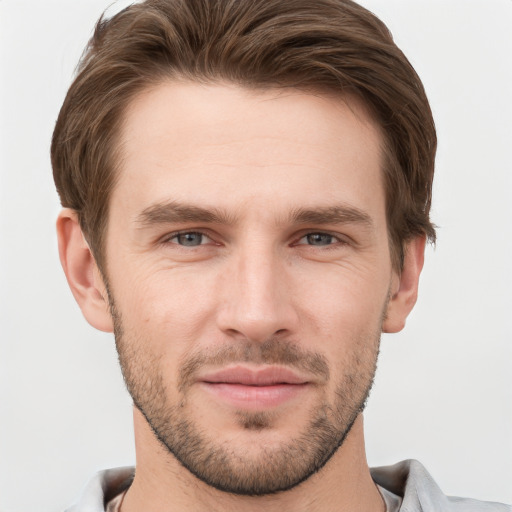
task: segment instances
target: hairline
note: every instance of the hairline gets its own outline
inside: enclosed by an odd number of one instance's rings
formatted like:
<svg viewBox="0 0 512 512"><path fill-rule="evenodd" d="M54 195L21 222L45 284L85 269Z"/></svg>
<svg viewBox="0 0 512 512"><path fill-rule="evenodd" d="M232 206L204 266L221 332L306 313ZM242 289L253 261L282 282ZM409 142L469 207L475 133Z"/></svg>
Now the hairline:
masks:
<svg viewBox="0 0 512 512"><path fill-rule="evenodd" d="M330 98L343 102L356 117L362 122L369 122L376 131L379 137L380 167L380 178L383 189L385 202L385 222L391 261L393 269L398 272L402 271L404 244L407 240L402 241L402 247L397 247L393 237L388 212L389 204L389 197L386 176L390 171L389 167L395 164L395 158L389 146L389 141L382 124L372 106L360 91L347 88L343 90L337 90L325 85L300 87L296 85L266 84L262 83L254 84L242 81L236 82L220 76L205 77L198 75L197 77L187 76L170 69L168 73L157 73L141 81L133 91L125 97L115 126L112 133L113 137L112 144L108 151L108 157L112 164L112 180L106 204L105 215L101 223L98 239L98 246L93 245L93 255L97 265L104 278L107 278L108 271L107 258L107 239L108 235L111 201L117 183L121 176L124 157L125 140L123 140L123 133L130 110L140 97L150 93L165 85L179 84L202 85L206 87L217 86L225 86L237 88L256 94L261 94L274 91L279 92L290 91L312 95L321 98Z"/></svg>

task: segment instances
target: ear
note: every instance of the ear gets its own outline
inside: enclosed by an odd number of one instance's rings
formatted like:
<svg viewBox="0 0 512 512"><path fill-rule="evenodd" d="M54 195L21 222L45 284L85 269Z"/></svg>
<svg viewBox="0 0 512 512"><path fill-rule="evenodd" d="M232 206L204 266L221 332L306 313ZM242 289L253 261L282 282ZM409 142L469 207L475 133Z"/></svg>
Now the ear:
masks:
<svg viewBox="0 0 512 512"><path fill-rule="evenodd" d="M102 331L113 332L113 324L110 312L106 288L93 256L81 230L76 212L67 208L60 212L57 222L57 231L60 260L73 295L87 321L94 327Z"/></svg>
<svg viewBox="0 0 512 512"><path fill-rule="evenodd" d="M426 239L424 235L413 239L406 245L404 257L404 262L402 270L400 274L394 273L391 288L391 296L388 304L386 316L383 323L382 331L386 333L395 333L400 331L404 328L407 317L413 308L417 299L419 279L423 265Z"/></svg>

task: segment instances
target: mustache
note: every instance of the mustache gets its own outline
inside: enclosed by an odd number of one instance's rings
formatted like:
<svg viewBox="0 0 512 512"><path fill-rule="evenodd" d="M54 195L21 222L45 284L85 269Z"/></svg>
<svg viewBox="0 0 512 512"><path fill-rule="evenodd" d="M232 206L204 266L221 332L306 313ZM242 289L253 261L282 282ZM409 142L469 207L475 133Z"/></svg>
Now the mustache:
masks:
<svg viewBox="0 0 512 512"><path fill-rule="evenodd" d="M262 343L242 340L232 344L226 345L214 350L204 350L188 357L180 364L178 390L182 391L194 383L198 372L205 366L220 367L238 363L251 363L261 365L281 365L313 375L323 381L329 381L330 372L327 360L324 356L316 352L306 350L288 341L276 338L272 338Z"/></svg>

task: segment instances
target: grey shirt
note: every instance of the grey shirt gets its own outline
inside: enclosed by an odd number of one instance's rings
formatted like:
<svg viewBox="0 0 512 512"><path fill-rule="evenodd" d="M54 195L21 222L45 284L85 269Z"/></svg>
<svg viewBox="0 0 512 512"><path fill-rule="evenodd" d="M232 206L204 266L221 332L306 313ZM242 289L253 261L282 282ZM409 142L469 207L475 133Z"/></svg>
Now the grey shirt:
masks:
<svg viewBox="0 0 512 512"><path fill-rule="evenodd" d="M484 502L465 498L449 497L444 495L427 471L417 460L406 460L391 466L372 468L371 473L373 479L379 487L388 507L389 512L512 512L512 506L498 503ZM65 512L105 512L108 503L128 488L133 480L134 471L132 467L105 470L99 473L91 480L85 489L78 503L71 507Z"/></svg>

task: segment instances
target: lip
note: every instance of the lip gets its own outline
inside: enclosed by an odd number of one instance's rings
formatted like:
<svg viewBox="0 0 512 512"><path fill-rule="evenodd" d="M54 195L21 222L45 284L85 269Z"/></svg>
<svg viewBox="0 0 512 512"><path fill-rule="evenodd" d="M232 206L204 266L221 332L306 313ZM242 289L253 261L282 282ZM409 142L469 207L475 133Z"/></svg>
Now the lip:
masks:
<svg viewBox="0 0 512 512"><path fill-rule="evenodd" d="M202 388L217 399L234 407L250 410L262 410L276 407L292 400L305 391L309 384L308 380L289 369L275 366L255 369L240 366L236 366L209 373L200 377L199 382Z"/></svg>
<svg viewBox="0 0 512 512"><path fill-rule="evenodd" d="M276 366L268 366L261 368L250 368L242 366L234 366L206 374L200 377L200 381L210 383L217 383L238 384L250 386L269 386L281 384L289 384L294 385L308 383L306 379L287 368Z"/></svg>

